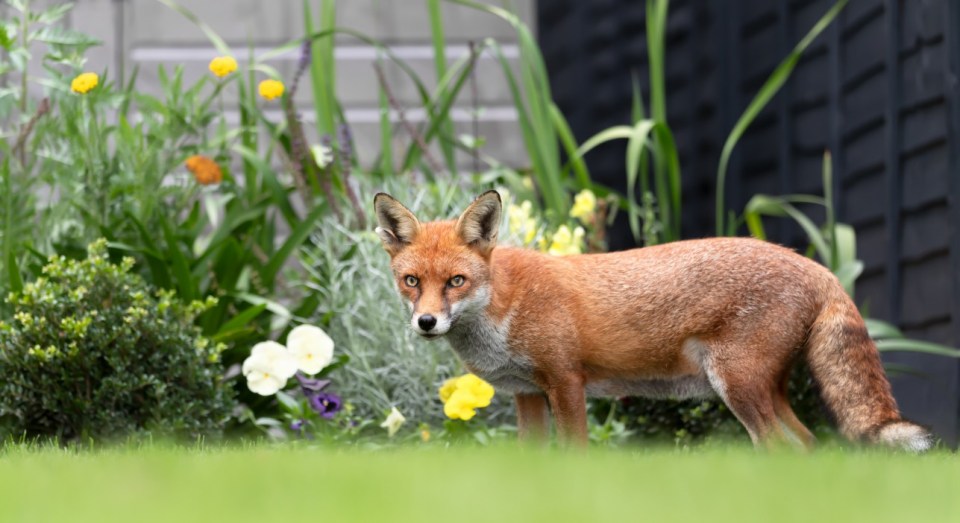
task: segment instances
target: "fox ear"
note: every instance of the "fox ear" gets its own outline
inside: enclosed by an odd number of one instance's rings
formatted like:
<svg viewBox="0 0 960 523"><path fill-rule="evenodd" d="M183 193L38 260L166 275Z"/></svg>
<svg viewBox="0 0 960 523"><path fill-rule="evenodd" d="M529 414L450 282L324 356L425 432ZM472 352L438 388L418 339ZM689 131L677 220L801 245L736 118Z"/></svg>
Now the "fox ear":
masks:
<svg viewBox="0 0 960 523"><path fill-rule="evenodd" d="M420 230L420 224L415 215L394 198L384 193L379 193L375 196L374 204L379 226L375 229L383 243L384 248L393 256L407 245L413 242Z"/></svg>
<svg viewBox="0 0 960 523"><path fill-rule="evenodd" d="M465 243L472 245L479 249L484 255L488 255L496 244L501 218L502 203L498 191L491 190L482 194L465 210L458 220L456 225L458 233Z"/></svg>

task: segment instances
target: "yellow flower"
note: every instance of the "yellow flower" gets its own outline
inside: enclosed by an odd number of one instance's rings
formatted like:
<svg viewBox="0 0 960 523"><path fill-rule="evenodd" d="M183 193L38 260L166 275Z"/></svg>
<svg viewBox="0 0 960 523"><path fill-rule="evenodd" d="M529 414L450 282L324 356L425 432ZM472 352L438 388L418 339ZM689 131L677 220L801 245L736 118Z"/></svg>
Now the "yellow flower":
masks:
<svg viewBox="0 0 960 523"><path fill-rule="evenodd" d="M597 200L593 192L588 189L584 189L575 196L574 204L570 211L570 216L587 224L588 219L593 215L596 209Z"/></svg>
<svg viewBox="0 0 960 523"><path fill-rule="evenodd" d="M473 397L476 407L481 408L489 406L495 392L491 385L475 375L468 374L461 377L457 382L457 391L467 391Z"/></svg>
<svg viewBox="0 0 960 523"><path fill-rule="evenodd" d="M260 82L258 89L260 95L267 100L272 100L281 96L284 92L284 86L282 82L272 79L268 79Z"/></svg>
<svg viewBox="0 0 960 523"><path fill-rule="evenodd" d="M468 391L458 389L453 393L444 406L444 414L451 419L460 419L466 421L475 416L477 407L476 400Z"/></svg>
<svg viewBox="0 0 960 523"><path fill-rule="evenodd" d="M431 438L431 434L428 428L423 428L420 433L422 443L427 443L429 442Z"/></svg>
<svg viewBox="0 0 960 523"><path fill-rule="evenodd" d="M209 64L209 70L216 76L222 78L237 70L238 65L235 59L229 56L219 56L212 59Z"/></svg>
<svg viewBox="0 0 960 523"><path fill-rule="evenodd" d="M454 377L446 380L438 390L439 396L442 402L446 403L450 397L457 388L458 377Z"/></svg>
<svg viewBox="0 0 960 523"><path fill-rule="evenodd" d="M491 385L475 375L468 374L446 380L440 390L440 396L444 403L444 414L451 419L469 420L476 415L476 409L489 406L495 392Z"/></svg>
<svg viewBox="0 0 960 523"><path fill-rule="evenodd" d="M585 234L583 227L577 227L572 231L565 225L561 225L553 235L551 243L547 252L552 255L556 256L560 256L578 254L582 253L582 245Z"/></svg>
<svg viewBox="0 0 960 523"><path fill-rule="evenodd" d="M89 72L78 75L71 81L71 91L81 94L85 94L97 86L99 81L99 77L96 73Z"/></svg>
<svg viewBox="0 0 960 523"><path fill-rule="evenodd" d="M206 156L198 155L194 155L187 158L185 162L186 167L194 176L197 182L202 185L210 185L222 182L222 171L216 162Z"/></svg>
<svg viewBox="0 0 960 523"><path fill-rule="evenodd" d="M524 244L528 244L532 242L536 235L538 227L537 220L532 215L532 203L529 201L524 201L519 206L514 204L509 205L508 210L508 228L511 235L518 236L522 235Z"/></svg>

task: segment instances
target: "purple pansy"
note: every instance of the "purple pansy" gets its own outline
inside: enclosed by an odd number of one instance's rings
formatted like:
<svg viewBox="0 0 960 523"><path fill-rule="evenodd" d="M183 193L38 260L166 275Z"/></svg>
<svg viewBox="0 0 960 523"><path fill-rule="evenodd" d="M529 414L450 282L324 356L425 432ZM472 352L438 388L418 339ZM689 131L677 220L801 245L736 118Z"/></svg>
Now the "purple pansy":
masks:
<svg viewBox="0 0 960 523"><path fill-rule="evenodd" d="M311 392L318 392L324 389L328 385L330 384L330 380L317 379L308 377L297 371L296 377L305 394L309 394Z"/></svg>
<svg viewBox="0 0 960 523"><path fill-rule="evenodd" d="M332 393L316 392L307 395L308 400L311 407L315 411L322 417L326 419L332 419L342 408L342 399L337 395Z"/></svg>

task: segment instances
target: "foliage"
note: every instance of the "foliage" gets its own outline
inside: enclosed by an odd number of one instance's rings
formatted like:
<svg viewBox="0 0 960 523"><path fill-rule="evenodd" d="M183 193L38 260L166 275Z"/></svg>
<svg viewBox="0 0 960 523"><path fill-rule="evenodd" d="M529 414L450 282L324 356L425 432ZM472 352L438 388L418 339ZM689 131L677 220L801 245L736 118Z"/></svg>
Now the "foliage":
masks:
<svg viewBox="0 0 960 523"><path fill-rule="evenodd" d="M42 270L43 275L8 298L16 311L14 323L0 326L0 433L16 437L52 437L61 441L117 438L140 433L194 438L219 434L234 405L230 390L221 383L219 356L224 347L201 336L192 323L198 313L214 304L215 299L183 305L170 291L157 291L130 271L134 262L126 257L119 266L109 262L105 240L90 244L88 257L81 262L53 256Z"/></svg>

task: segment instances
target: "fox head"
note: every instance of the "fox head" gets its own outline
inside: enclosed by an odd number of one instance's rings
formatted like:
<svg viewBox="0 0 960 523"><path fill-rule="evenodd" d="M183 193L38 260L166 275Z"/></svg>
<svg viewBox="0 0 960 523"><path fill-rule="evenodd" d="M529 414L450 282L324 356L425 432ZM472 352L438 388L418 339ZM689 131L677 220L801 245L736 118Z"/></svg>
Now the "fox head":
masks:
<svg viewBox="0 0 960 523"><path fill-rule="evenodd" d="M443 335L459 322L468 321L482 314L490 299L491 272L490 258L495 247L501 218L502 201L497 191L489 191L479 196L456 220L421 223L413 213L392 197L383 193L376 194L374 204L379 225L376 229L385 249L391 255L391 267L400 293L409 305L412 313L411 324L413 330L424 337L431 338Z"/></svg>

